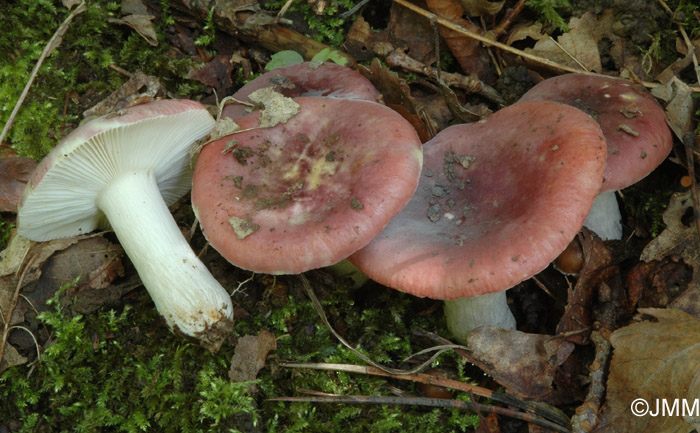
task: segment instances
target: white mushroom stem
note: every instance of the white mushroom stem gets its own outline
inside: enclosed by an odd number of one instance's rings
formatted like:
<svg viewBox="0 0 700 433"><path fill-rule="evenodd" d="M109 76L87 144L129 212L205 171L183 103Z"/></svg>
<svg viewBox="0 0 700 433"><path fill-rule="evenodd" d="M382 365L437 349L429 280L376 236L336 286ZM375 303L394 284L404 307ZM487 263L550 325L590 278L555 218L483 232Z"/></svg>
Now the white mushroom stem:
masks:
<svg viewBox="0 0 700 433"><path fill-rule="evenodd" d="M483 326L491 325L500 327L506 329L515 329L516 322L514 317L508 306L505 291L501 291L484 295L467 298L460 298L453 300L446 300L444 309L447 325L455 340L462 344L467 344L467 338L470 332L474 329Z"/></svg>
<svg viewBox="0 0 700 433"><path fill-rule="evenodd" d="M612 190L601 193L596 197L587 217L583 225L594 232L603 240L620 240L622 236L621 216L615 192L616 191Z"/></svg>
<svg viewBox="0 0 700 433"><path fill-rule="evenodd" d="M161 315L174 331L197 339L201 345L212 351L218 349L233 323L233 312L230 296L197 257L180 231L162 197L154 176L151 170L133 170L124 172L110 181L99 196L97 204L107 217L122 246L131 260Z"/></svg>

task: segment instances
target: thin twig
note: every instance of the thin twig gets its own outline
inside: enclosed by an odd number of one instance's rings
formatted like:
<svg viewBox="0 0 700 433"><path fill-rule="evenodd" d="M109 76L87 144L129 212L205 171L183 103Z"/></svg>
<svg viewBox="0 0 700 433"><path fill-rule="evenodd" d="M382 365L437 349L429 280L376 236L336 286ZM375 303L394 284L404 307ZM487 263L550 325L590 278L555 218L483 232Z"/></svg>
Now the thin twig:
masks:
<svg viewBox="0 0 700 433"><path fill-rule="evenodd" d="M26 84L7 121L0 135L0 143L3 142L13 123L15 118L35 79L43 62L61 42L73 18L86 10L85 2L81 2L78 6L63 22L56 31L45 47L35 65Z"/></svg>
<svg viewBox="0 0 700 433"><path fill-rule="evenodd" d="M517 419L544 427L556 432L563 433L572 433L568 429L552 422L538 418L533 415L512 410L505 408L457 400L420 397L369 396L351 396L332 395L328 396L294 397L283 397L271 398L266 401L308 402L323 403L360 403L379 404L414 405L433 407L450 408L454 408L473 411L477 410L489 413L494 413Z"/></svg>
<svg viewBox="0 0 700 433"><path fill-rule="evenodd" d="M374 367L348 364L316 363L284 363L281 367L292 368L302 368L329 371L336 371L386 377L439 386L469 393L523 410L528 411L562 425L568 425L569 419L559 411L541 403L535 403L521 400L513 396L473 385L453 379L442 378L423 373L395 375Z"/></svg>

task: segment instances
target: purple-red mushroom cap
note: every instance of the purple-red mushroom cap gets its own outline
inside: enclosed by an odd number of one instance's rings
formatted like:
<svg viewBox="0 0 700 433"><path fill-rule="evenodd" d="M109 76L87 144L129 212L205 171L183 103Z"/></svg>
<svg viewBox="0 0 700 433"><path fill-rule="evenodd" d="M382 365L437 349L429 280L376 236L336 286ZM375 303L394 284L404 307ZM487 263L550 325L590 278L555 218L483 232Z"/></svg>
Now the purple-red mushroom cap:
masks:
<svg viewBox="0 0 700 433"><path fill-rule="evenodd" d="M419 296L447 300L481 295L505 290L541 271L565 248L580 229L591 205L600 188L605 164L606 144L599 126L590 116L570 106L552 102L521 102L500 110L482 122L457 125L445 129L424 145L424 167L416 193L406 206L370 244L351 256L350 260L372 279L387 286Z"/></svg>
<svg viewBox="0 0 700 433"><path fill-rule="evenodd" d="M422 165L421 143L413 127L393 110L375 102L319 97L300 97L294 99L299 105L299 112L283 124L233 134L206 145L199 154L193 179L192 202L204 234L212 246L234 265L252 271L273 274L291 274L335 264L367 244L409 200L416 188ZM259 113L253 113L236 121L242 130L259 126Z"/></svg>
<svg viewBox="0 0 700 433"><path fill-rule="evenodd" d="M232 95L236 99L249 102L248 96L255 91L267 87L273 86L276 91L287 97L314 96L334 97L345 99L359 99L377 102L381 101L381 95L369 80L353 69L333 63L325 62L305 62L275 69L265 73L246 84ZM230 118L235 120L248 114L249 107L241 104L232 103L225 106L222 113L222 118Z"/></svg>
<svg viewBox="0 0 700 433"><path fill-rule="evenodd" d="M547 100L559 102L574 106L592 116L600 125L607 142L608 149L607 164L602 185L601 192L626 188L645 177L659 165L668 155L672 147L672 137L670 129L667 124L664 110L644 87L622 79L584 74L566 74L542 81L524 94L520 101Z"/></svg>

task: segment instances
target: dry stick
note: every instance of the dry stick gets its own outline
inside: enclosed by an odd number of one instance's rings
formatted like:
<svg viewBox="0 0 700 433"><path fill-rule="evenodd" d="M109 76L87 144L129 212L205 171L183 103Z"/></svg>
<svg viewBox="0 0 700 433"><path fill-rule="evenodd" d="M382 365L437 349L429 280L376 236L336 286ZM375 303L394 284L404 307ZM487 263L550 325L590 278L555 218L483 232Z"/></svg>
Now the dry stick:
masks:
<svg viewBox="0 0 700 433"><path fill-rule="evenodd" d="M304 274L299 274L302 284L307 295L310 299L317 313L325 325L336 338L346 347L365 362L379 369L391 374L400 375L417 373L432 364L435 359L441 354L447 351L457 348L462 348L466 349L466 347L452 344L443 345L439 347L433 348L430 350L436 350L436 353L423 363L415 368L408 370L397 369L384 366L376 362L353 347L333 328L328 320L326 315L308 280Z"/></svg>
<svg viewBox="0 0 700 433"><path fill-rule="evenodd" d="M326 403L358 403L387 404L436 407L445 408L452 408L475 411L478 410L484 412L493 413L521 420L526 422L544 427L556 432L563 433L572 433L569 429L549 421L537 418L530 414L516 411L506 408L456 400L421 397L368 396L360 396L362 395L350 396L330 395L321 397L281 397L266 399L270 401L305 402Z"/></svg>
<svg viewBox="0 0 700 433"><path fill-rule="evenodd" d="M431 375L422 373L414 374L396 375L388 373L375 367L346 364L318 363L284 363L281 367L292 368L304 368L309 369L363 374L410 381L449 388L465 392L493 400L500 403L515 407L522 410L531 412L536 415L562 425L567 425L569 421L567 417L543 404L524 401L510 395L494 391L452 379L435 377Z"/></svg>
<svg viewBox="0 0 700 433"><path fill-rule="evenodd" d="M43 50L32 71L29 79L11 113L0 135L0 143L2 143L13 123L18 111L27 95L30 88L44 61L62 41L62 39L66 32L72 19L77 15L85 11L86 7L83 1L63 22L56 31Z"/></svg>
<svg viewBox="0 0 700 433"><path fill-rule="evenodd" d="M588 432L597 425L600 407L605 391L605 382L608 359L611 351L611 344L599 331L592 331L591 338L595 346L595 357L589 368L591 369L589 376L590 382L589 390L585 400L577 409L571 420L571 428L573 433L584 433Z"/></svg>

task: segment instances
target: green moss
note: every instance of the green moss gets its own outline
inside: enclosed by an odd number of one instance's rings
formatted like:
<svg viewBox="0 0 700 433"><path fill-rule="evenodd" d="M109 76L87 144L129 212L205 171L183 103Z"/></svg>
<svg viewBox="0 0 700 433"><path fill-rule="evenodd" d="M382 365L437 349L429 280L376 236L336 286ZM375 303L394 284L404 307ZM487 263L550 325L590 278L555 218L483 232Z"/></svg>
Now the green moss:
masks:
<svg viewBox="0 0 700 433"><path fill-rule="evenodd" d="M299 12L303 18L304 23L308 26L312 37L318 41L326 43L335 48L339 48L344 41L344 35L346 28L352 21L354 16L342 17L341 14L350 10L360 1L358 0L338 0L331 2L327 2L326 6L321 14L317 14L313 9L314 5L306 0L294 0L288 12ZM278 10L287 2L284 0L275 0L266 2L265 7L272 10Z"/></svg>
<svg viewBox="0 0 700 433"><path fill-rule="evenodd" d="M170 47L165 42L154 48L129 27L110 23L110 18L120 17L120 2L102 1L88 2L86 11L74 18L62 42L44 62L17 116L8 137L9 142L19 155L40 159L69 131L78 124L82 112L119 87L127 78L109 66L114 65L131 72L141 69L148 74L157 76L169 91L177 96L186 97L197 85L185 78L193 60L169 55ZM7 121L45 45L70 12L60 5L60 1L13 0L0 3L0 26L6 31L0 41L0 125ZM163 42L167 19L156 19L154 23L159 39Z"/></svg>
<svg viewBox="0 0 700 433"><path fill-rule="evenodd" d="M141 291L138 297L131 296L132 302L119 310L106 310L86 316L68 316L54 300L51 311L40 315L54 338L34 368L22 366L12 368L0 375L0 424L15 420L22 423L22 432L39 431L213 432L228 431L249 432L255 422L262 431L273 432L420 432L470 431L477 422L477 417L464 411L382 405L325 404L270 402L266 398L297 395L301 388L345 395L392 395L390 385L416 393L412 383L356 374L282 368L280 362L315 362L362 363L355 354L337 342L320 320L308 299L292 296L279 300L273 308L268 302L257 302L259 309L236 323L235 335L258 334L263 327L278 335L278 344L255 382L261 392L255 396L248 392L249 383L229 383L228 370L234 347L229 341L214 355L173 335L161 325L146 292ZM432 328L430 324L439 321L439 310L429 315L419 315L430 303L391 290L347 291L338 289L323 303L330 321L341 329L353 346L374 359L392 366L409 367L400 360L424 347L415 345L410 334L414 326ZM465 381L456 354L443 354L438 363L453 368Z"/></svg>

